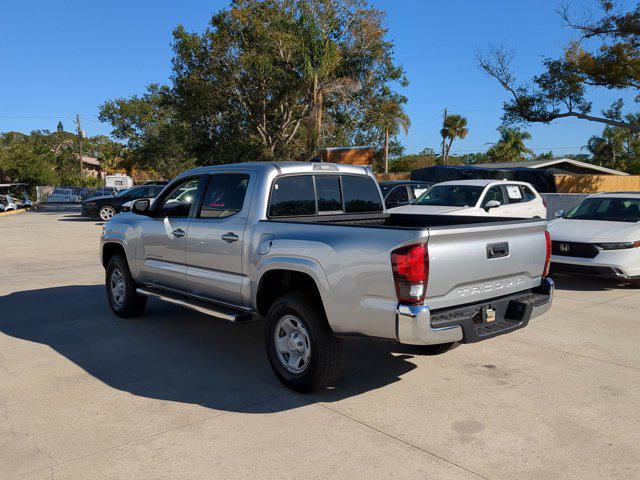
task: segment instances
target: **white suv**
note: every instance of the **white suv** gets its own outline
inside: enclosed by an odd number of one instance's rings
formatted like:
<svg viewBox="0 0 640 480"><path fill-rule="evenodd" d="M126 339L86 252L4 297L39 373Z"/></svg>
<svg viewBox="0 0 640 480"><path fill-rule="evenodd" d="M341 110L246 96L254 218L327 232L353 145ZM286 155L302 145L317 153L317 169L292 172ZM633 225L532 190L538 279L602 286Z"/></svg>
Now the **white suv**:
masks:
<svg viewBox="0 0 640 480"><path fill-rule="evenodd" d="M389 213L408 213L430 215L442 214L451 215L527 218L539 217L545 220L547 209L543 200L533 186L524 182L500 180L479 179L481 180L464 180L444 182L434 185L410 205L389 209Z"/></svg>

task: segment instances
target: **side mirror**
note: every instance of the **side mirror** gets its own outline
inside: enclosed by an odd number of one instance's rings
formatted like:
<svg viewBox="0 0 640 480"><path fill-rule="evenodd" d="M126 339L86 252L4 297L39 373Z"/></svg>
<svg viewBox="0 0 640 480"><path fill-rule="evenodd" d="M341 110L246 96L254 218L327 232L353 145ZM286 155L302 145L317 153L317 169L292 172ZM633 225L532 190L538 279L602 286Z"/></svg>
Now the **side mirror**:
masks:
<svg viewBox="0 0 640 480"><path fill-rule="evenodd" d="M565 216L566 212L562 209L557 211L556 211L554 215L557 218L563 218Z"/></svg>
<svg viewBox="0 0 640 480"><path fill-rule="evenodd" d="M484 209L487 211L493 208L496 208L501 206L501 204L499 201L495 200L490 200L484 205Z"/></svg>
<svg viewBox="0 0 640 480"><path fill-rule="evenodd" d="M149 216L150 212L149 210L150 208L150 199L141 199L133 202L131 209L132 212L136 214Z"/></svg>

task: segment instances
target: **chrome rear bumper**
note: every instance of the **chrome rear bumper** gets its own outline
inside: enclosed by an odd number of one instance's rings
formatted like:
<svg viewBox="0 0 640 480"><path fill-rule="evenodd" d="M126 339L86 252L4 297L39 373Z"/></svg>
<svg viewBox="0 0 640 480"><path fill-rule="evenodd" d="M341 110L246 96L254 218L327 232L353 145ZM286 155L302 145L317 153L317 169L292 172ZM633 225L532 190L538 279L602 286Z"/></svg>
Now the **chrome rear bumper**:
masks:
<svg viewBox="0 0 640 480"><path fill-rule="evenodd" d="M478 304L438 311L434 314L427 305L418 306L400 304L397 309L397 339L400 343L416 345L430 345L463 341L467 343L475 342L518 329L527 325L530 319L541 315L548 311L551 306L554 290L554 284L552 280L547 278L537 289L484 302ZM477 314L482 316L483 308L489 305L493 306L499 314L497 321L489 323L482 319L478 322ZM431 325L433 316L435 325ZM452 317L449 322L446 317Z"/></svg>

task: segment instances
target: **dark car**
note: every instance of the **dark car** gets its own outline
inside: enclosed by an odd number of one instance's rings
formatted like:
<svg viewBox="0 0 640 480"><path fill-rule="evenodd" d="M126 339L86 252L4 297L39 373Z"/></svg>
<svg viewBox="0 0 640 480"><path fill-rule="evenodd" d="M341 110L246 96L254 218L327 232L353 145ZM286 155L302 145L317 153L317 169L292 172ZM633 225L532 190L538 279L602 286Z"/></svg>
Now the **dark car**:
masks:
<svg viewBox="0 0 640 480"><path fill-rule="evenodd" d="M111 196L106 196L88 199L82 203L82 215L106 221L110 220L115 214L120 213L123 204L135 200L145 198L155 198L163 189L165 185L143 185L120 191L118 194Z"/></svg>
<svg viewBox="0 0 640 480"><path fill-rule="evenodd" d="M379 183L385 202L386 208L391 208L406 205L410 203L416 199L430 187L434 184L432 183L415 181L401 180L399 181L383 181Z"/></svg>

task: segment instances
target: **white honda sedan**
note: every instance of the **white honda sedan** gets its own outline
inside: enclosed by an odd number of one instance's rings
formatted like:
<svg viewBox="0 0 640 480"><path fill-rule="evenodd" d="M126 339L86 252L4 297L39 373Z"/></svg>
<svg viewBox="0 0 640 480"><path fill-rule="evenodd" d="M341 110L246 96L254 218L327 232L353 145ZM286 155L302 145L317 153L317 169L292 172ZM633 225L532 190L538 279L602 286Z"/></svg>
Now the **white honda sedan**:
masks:
<svg viewBox="0 0 640 480"><path fill-rule="evenodd" d="M434 185L411 204L395 208L389 209L389 213L419 214L426 215L450 215L529 218L539 217L545 220L547 211L545 203L533 186L524 182L501 180L480 179L478 180L463 180L443 182Z"/></svg>
<svg viewBox="0 0 640 480"><path fill-rule="evenodd" d="M636 193L606 193L593 195L587 198L565 215L562 211L556 213L559 218L550 222L548 228L552 241L551 272L556 273L590 275L615 279L640 285L640 192Z"/></svg>

